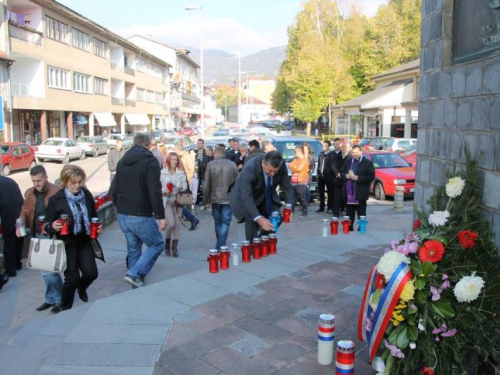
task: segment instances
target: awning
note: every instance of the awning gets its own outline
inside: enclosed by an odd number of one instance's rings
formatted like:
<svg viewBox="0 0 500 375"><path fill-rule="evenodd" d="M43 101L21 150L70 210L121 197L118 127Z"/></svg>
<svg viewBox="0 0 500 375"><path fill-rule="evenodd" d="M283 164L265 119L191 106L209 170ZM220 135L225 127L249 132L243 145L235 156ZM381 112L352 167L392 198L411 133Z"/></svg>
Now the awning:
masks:
<svg viewBox="0 0 500 375"><path fill-rule="evenodd" d="M94 113L94 115L98 122L101 127L113 127L117 126L117 124L112 114L110 113Z"/></svg>
<svg viewBox="0 0 500 375"><path fill-rule="evenodd" d="M197 108L182 106L181 109L182 112L188 114L201 114L201 109Z"/></svg>
<svg viewBox="0 0 500 375"><path fill-rule="evenodd" d="M149 117L145 114L125 114L125 118L129 125L150 125L151 123Z"/></svg>

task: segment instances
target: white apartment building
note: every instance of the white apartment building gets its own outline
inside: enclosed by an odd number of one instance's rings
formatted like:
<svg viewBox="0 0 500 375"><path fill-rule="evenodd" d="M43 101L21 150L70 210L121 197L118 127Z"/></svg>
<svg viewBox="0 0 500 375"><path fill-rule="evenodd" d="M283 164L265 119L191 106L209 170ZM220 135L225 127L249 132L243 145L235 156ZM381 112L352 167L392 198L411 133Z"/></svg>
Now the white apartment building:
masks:
<svg viewBox="0 0 500 375"><path fill-rule="evenodd" d="M169 64L67 7L51 0L9 0L7 6L10 55L15 61L10 70L12 98L12 131L9 135L9 140L24 141L37 145L47 138L57 136L77 137L82 134L91 135L115 132L124 133L164 128L170 116L169 107Z"/></svg>

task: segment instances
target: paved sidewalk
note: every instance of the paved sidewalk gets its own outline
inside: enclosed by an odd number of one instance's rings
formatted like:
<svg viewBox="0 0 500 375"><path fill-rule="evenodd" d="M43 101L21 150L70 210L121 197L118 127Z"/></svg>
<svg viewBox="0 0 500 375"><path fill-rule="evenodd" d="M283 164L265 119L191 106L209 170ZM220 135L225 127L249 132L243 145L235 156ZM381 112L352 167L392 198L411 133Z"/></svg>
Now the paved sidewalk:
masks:
<svg viewBox="0 0 500 375"><path fill-rule="evenodd" d="M293 367L298 371L304 366L314 368L316 323L320 310L337 314L337 337L355 339L354 327L360 295L366 274L380 252L380 246L387 244L411 226L412 201L408 201L403 212L395 214L389 202L382 204L376 202L369 206L369 232L366 236L358 233L321 238L321 219L328 216L312 213L316 208L311 206L309 218L281 227L279 235L279 254L213 275L208 273L207 251L215 242L212 218L205 212L201 213L201 225L194 233L182 229L179 259L161 257L147 280L147 287L132 291L122 280L125 270L124 260L126 252L123 236L116 225L109 227L101 237L108 263L99 265L100 277L89 290L90 303L85 305L79 301L72 310L53 316L48 313L34 312L34 308L43 301L43 281L37 272L26 270L6 285L0 296L0 362L6 374L151 374L156 366L155 374L194 374L205 373L185 366L205 365L208 373L240 373L239 368L245 364L250 368L256 364L262 374L280 371ZM243 226L232 223L230 242L243 240ZM358 366L363 364L363 345L358 344ZM201 341L207 345L194 353L192 345ZM241 364L236 372L230 366L238 359ZM263 336L268 330L281 333L271 337ZM180 360L195 354L196 360ZM329 369L319 367L314 373Z"/></svg>

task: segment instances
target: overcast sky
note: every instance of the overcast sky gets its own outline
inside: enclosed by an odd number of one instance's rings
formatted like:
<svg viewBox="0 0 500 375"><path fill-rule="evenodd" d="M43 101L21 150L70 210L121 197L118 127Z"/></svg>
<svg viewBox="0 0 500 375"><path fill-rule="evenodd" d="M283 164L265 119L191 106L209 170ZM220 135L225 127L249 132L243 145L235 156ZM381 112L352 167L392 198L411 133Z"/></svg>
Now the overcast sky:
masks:
<svg viewBox="0 0 500 375"><path fill-rule="evenodd" d="M243 56L271 47L287 44L287 26L293 22L296 14L301 8L301 1L295 0L198 0L194 4L203 6L203 19L204 47L224 50L228 52L240 52ZM58 1L105 27L125 37L135 34L148 35L156 39L171 44L200 48L200 11L185 11L185 4L193 4L189 1L173 0L58 0ZM387 0L353 0L365 14L370 16L376 13L379 5L387 2Z"/></svg>

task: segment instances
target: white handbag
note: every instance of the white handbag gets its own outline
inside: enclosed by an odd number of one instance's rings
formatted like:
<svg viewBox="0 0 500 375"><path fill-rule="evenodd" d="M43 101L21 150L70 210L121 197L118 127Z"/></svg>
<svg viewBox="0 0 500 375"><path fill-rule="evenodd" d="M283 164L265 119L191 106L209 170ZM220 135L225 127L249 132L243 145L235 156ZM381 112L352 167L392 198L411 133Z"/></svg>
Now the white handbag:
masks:
<svg viewBox="0 0 500 375"><path fill-rule="evenodd" d="M26 264L27 268L44 271L59 273L66 271L66 262L67 262L64 242L61 240L57 240L55 236L52 239L32 238L30 242L27 264Z"/></svg>

